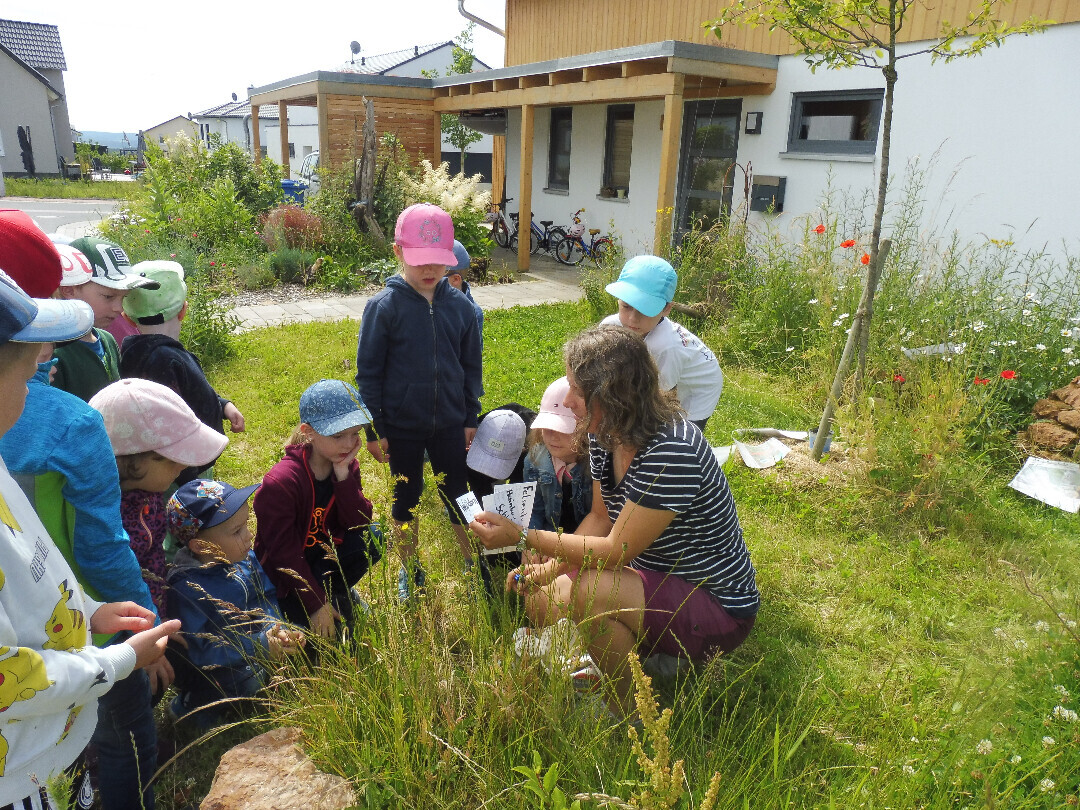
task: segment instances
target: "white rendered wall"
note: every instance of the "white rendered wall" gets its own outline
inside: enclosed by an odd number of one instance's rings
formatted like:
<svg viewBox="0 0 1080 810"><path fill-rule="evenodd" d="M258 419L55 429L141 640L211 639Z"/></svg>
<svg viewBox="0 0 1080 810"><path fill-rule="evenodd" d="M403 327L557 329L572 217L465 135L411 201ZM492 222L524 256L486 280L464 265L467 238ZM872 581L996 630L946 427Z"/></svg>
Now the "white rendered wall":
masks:
<svg viewBox="0 0 1080 810"><path fill-rule="evenodd" d="M17 131L19 126L29 127L36 174L56 176L59 172L47 87L4 53L0 52L0 129L6 152L0 160L0 165L6 174L21 175L25 173Z"/></svg>
<svg viewBox="0 0 1080 810"><path fill-rule="evenodd" d="M573 107L569 192L547 190L550 120L550 108L538 108L534 113L532 207L535 222L550 219L557 225L569 226L571 214L579 208L586 208L584 219L589 228L599 228L603 234L613 234L621 240L627 255L652 251L659 173L659 158L661 138L660 121L663 111L663 101L648 101L635 103L635 110L629 191L626 199L599 198L603 177L607 105L577 105ZM514 199L509 205L509 211L518 211L519 187L521 109L510 109L508 121L506 194Z"/></svg>
<svg viewBox="0 0 1080 810"><path fill-rule="evenodd" d="M927 56L914 56L899 63L890 166L897 190L909 160L936 161L925 192L927 227L959 232L965 240L1012 239L1024 249L1045 249L1061 257L1065 240L1075 254L1080 246L1080 223L1074 199L1080 184L1080 164L1076 146L1080 123L1080 24L1053 26L1040 35L1012 38L974 58L933 65ZM833 188L858 191L875 188L880 164L880 136L877 155L871 163L785 157L792 92L885 87L881 72L863 68L811 72L799 57L781 58L776 89L769 97L744 97L743 112L763 111L762 135L740 134L738 161L752 161L754 174L787 176L785 212L773 218L777 227L801 229L800 217L814 216L830 171ZM741 182L736 182L736 207L741 201ZM762 221L767 215L752 214L752 220Z"/></svg>
<svg viewBox="0 0 1080 810"><path fill-rule="evenodd" d="M317 115L316 108L300 106L288 107L289 126L288 131L289 142L293 143L295 157L290 161L291 177L296 178L305 156L305 145L312 150L319 150ZM210 118L200 119L196 117L197 122L208 126L211 134L218 134L223 141L235 143L249 153L252 147L250 118ZM267 156L281 164L279 125L277 119L259 118L260 144L267 148Z"/></svg>

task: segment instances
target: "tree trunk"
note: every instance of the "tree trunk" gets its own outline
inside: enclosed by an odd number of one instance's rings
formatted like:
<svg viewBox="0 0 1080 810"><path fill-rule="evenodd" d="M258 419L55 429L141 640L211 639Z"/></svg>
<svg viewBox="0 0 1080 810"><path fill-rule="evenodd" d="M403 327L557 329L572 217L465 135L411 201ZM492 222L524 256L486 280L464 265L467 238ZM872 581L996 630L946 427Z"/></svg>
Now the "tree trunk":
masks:
<svg viewBox="0 0 1080 810"><path fill-rule="evenodd" d="M366 116L363 128L363 147L361 157L355 169L353 189L357 202L352 212L354 218L361 230L365 231L381 242L385 242L386 238L373 215L374 199L374 180L377 150L377 141L375 131L375 119L372 100L366 98L362 99L365 106Z"/></svg>

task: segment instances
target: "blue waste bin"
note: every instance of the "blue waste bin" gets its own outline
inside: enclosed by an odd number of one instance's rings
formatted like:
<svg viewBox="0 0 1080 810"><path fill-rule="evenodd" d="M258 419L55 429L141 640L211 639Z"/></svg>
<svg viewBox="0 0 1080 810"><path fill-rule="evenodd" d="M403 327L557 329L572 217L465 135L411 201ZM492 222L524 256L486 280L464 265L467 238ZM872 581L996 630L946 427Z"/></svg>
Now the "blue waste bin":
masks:
<svg viewBox="0 0 1080 810"><path fill-rule="evenodd" d="M303 205L305 197L305 192L308 186L305 182L288 179L284 179L280 181L285 198L289 201L298 205Z"/></svg>

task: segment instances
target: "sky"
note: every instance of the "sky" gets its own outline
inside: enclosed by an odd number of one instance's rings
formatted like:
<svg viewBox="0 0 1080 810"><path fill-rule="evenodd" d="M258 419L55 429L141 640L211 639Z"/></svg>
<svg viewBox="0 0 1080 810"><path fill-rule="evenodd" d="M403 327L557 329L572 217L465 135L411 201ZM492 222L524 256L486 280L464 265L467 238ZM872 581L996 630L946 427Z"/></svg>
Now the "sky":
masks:
<svg viewBox="0 0 1080 810"><path fill-rule="evenodd" d="M234 2L88 5L82 0L5 0L0 6L2 18L58 25L68 68L64 77L70 119L73 129L135 133L187 112L195 113L231 100L232 92L245 99L249 85L259 86L314 71L338 69L351 58L350 41L359 41L362 54L372 55L451 40L469 24L457 11L457 0L332 0ZM477 26L474 35L475 56L493 67L503 66L503 38ZM504 0L466 0L467 11L503 27Z"/></svg>

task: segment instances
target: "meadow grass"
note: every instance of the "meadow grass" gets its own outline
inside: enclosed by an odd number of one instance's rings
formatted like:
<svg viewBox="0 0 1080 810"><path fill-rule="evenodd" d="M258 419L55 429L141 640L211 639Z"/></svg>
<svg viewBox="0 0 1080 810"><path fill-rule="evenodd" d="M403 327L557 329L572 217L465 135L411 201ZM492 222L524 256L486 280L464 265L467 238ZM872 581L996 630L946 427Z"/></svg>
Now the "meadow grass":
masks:
<svg viewBox="0 0 1080 810"><path fill-rule="evenodd" d="M253 734L272 722L298 725L319 767L353 780L361 807L522 807L615 806L613 797L636 807L700 807L715 772L715 807L1059 807L1075 803L1080 779L1080 725L1070 713L1080 692L1075 575L1077 518L1025 499L1003 485L1016 469L998 457L972 456L959 447L953 466L963 486L938 486L933 498L912 498L915 485L891 488L839 450L821 467L787 461L763 473L732 463L726 469L758 575L763 604L755 630L741 648L652 689L672 712L669 729L646 728L645 757L635 754L626 725L613 723L592 703L576 699L566 677L515 656L509 636L523 621L519 605L510 597L479 598L429 484L422 503L422 552L432 580L423 603L404 610L393 597L396 562L379 564L359 585L374 609L356 628L357 643L352 649L326 649L314 671L288 664L279 672L269 715L247 729ZM299 392L319 377L353 378L357 324L344 322L290 326L240 334L234 355L210 373L215 388L238 403L249 423L217 464L217 476L238 486L256 482L273 463L296 420ZM562 373L561 344L595 318L583 303L492 311L485 316L485 410L512 400L535 408L546 385ZM725 444L736 427L807 427L823 397L823 375L737 367L723 357L723 331L694 325L720 351L726 379L724 395L707 431L712 444ZM214 756L225 747L208 742L179 757L159 781L163 807L192 779L196 798L206 791ZM665 799L655 787L664 740L684 770L682 795ZM365 490L385 515L391 486L387 472L361 453ZM540 793L527 789L525 771L540 762Z"/></svg>
<svg viewBox="0 0 1080 810"><path fill-rule="evenodd" d="M127 200L135 199L140 192L140 183L133 181L93 181L67 180L55 178L13 178L5 178L6 193L10 196L55 199L94 199Z"/></svg>

